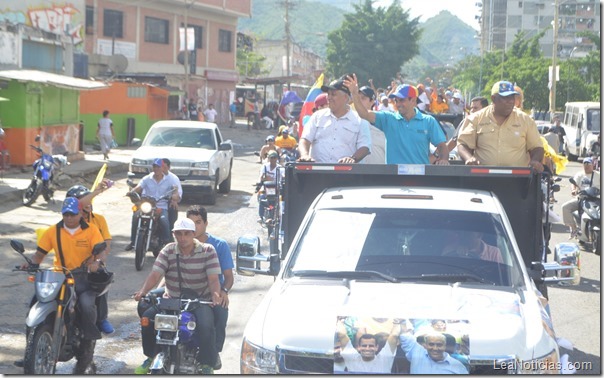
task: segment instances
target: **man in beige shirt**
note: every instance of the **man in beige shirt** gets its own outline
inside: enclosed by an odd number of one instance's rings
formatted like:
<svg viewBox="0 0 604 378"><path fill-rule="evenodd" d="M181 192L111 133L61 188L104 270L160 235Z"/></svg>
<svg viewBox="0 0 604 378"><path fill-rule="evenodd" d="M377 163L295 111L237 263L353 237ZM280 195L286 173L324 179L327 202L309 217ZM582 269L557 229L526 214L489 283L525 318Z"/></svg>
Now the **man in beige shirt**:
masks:
<svg viewBox="0 0 604 378"><path fill-rule="evenodd" d="M531 166L538 172L543 172L543 162L544 149L535 122L527 115L514 107L515 98L518 93L511 82L501 81L494 84L491 93L492 104L465 119L457 143L458 153L466 165L521 166Z"/></svg>

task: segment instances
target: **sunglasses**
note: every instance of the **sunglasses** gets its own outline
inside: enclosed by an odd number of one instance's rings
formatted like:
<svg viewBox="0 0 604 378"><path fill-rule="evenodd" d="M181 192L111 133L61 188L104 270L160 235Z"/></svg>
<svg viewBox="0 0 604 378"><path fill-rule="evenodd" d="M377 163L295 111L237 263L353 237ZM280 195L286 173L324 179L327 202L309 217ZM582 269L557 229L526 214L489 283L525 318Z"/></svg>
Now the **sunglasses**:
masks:
<svg viewBox="0 0 604 378"><path fill-rule="evenodd" d="M79 215L79 211L78 213L69 212L65 212L64 214L63 212L63 216L72 217Z"/></svg>

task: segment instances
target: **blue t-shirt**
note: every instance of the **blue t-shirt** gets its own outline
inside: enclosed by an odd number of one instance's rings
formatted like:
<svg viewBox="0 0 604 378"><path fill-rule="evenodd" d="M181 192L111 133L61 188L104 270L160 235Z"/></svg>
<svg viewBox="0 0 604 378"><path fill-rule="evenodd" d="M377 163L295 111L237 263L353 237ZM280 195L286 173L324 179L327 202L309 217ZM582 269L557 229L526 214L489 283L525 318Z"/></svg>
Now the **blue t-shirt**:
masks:
<svg viewBox="0 0 604 378"><path fill-rule="evenodd" d="M408 121L398 112L388 112L382 111L374 113L376 117L375 126L384 132L386 140L386 164L430 164L429 159L429 144L436 146L441 143L446 142L446 138L440 126L434 117L420 112L415 108L415 115L412 119Z"/></svg>
<svg viewBox="0 0 604 378"><path fill-rule="evenodd" d="M228 243L224 239L212 236L211 234L207 234L208 238L206 242L212 245L215 249L217 253L220 265L221 271L235 268L234 265L230 249ZM219 274L219 280L222 287L224 282L224 278L223 274Z"/></svg>

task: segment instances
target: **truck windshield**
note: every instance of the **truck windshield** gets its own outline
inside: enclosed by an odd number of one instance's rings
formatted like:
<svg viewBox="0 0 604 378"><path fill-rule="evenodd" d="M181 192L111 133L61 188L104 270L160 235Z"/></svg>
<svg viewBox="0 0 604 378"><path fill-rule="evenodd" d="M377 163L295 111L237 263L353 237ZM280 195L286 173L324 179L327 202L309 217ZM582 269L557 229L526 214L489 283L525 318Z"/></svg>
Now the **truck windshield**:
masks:
<svg viewBox="0 0 604 378"><path fill-rule="evenodd" d="M305 272L312 272L315 277L322 271L333 277L333 272L350 272L371 271L381 273L401 281L412 280L448 282L458 282L459 278L471 275L474 282L486 282L498 286L523 286L522 272L508 235L504 231L500 215L479 212L424 209L363 208L359 209L323 209L315 212L294 252L293 258L288 267L288 274L303 276Z"/></svg>
<svg viewBox="0 0 604 378"><path fill-rule="evenodd" d="M143 143L142 146L157 146L180 147L200 148L209 149L215 149L215 145L211 129L185 128L180 127L176 128L164 127L161 128L154 128L150 130Z"/></svg>

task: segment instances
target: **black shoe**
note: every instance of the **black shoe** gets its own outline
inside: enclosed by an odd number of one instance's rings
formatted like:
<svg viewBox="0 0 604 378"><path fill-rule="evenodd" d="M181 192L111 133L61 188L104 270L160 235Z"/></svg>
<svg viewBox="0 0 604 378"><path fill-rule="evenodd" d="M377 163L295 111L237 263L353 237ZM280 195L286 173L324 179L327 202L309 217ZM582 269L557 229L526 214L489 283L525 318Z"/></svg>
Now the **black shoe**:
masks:
<svg viewBox="0 0 604 378"><path fill-rule="evenodd" d="M18 367L24 367L24 361L23 359L19 359L19 360L14 361L14 365Z"/></svg>
<svg viewBox="0 0 604 378"><path fill-rule="evenodd" d="M125 247L125 251L131 251L134 247L133 243L130 243Z"/></svg>
<svg viewBox="0 0 604 378"><path fill-rule="evenodd" d="M221 359L219 354L217 354L217 357L216 362L214 366L214 370L220 370L222 368L222 364Z"/></svg>

